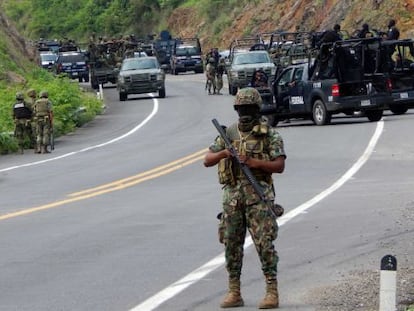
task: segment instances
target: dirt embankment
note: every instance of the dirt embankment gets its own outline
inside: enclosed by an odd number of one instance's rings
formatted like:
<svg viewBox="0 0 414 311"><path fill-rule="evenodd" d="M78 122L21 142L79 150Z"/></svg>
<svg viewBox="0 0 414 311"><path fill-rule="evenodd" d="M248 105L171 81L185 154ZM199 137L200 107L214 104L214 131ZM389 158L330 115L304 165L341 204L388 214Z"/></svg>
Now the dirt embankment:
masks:
<svg viewBox="0 0 414 311"><path fill-rule="evenodd" d="M232 40L244 36L248 33L253 34L269 32L281 29L288 31L302 30L307 31L315 30L319 31L332 28L337 23L345 30L352 34L355 30L360 29L363 23L368 23L371 28L386 31L388 20L392 18L396 20L401 33L401 38L414 38L414 21L411 17L414 13L414 0L396 0L392 1L378 0L323 0L319 1L305 0L288 0L284 1L263 0L259 1L252 1L241 10L237 7L230 13L231 25L226 29L222 29L219 35L214 36L212 32L214 31L213 22L207 22L201 13L194 7L179 8L172 13L167 22L168 28L174 36L189 37L198 36L201 40L204 51L213 46L227 49Z"/></svg>

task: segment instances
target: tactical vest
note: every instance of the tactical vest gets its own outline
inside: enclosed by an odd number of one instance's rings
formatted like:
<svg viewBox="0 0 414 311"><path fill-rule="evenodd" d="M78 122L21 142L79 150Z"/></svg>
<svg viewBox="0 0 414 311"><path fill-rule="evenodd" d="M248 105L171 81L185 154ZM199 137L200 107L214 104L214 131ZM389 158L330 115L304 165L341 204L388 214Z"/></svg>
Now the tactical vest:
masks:
<svg viewBox="0 0 414 311"><path fill-rule="evenodd" d="M32 111L27 107L25 102L16 102L13 107L13 109L14 115L16 119L30 119L32 115Z"/></svg>
<svg viewBox="0 0 414 311"><path fill-rule="evenodd" d="M226 132L233 146L238 150L239 154L262 160L269 160L270 158L268 147L268 133L269 127L265 124L256 125L251 132L247 133L239 132L237 123L227 128ZM245 179L245 177L239 166L230 158L226 158L221 160L218 165L219 182L222 184L227 184L234 185L237 180ZM259 169L251 169L252 174L254 175L257 181L264 181L271 184L271 173L266 172Z"/></svg>
<svg viewBox="0 0 414 311"><path fill-rule="evenodd" d="M34 112L36 117L40 117L49 116L50 109L49 104L49 100L46 98L42 98L38 100L37 100L34 106Z"/></svg>

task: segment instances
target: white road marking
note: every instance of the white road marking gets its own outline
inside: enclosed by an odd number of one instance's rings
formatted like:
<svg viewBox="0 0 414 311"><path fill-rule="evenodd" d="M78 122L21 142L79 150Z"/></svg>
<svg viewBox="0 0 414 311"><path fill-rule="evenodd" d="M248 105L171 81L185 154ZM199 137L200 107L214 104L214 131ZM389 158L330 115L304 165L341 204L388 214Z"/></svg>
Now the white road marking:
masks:
<svg viewBox="0 0 414 311"><path fill-rule="evenodd" d="M25 167L37 165L52 161L58 160L64 158L78 154L87 151L94 149L103 147L123 139L134 133L146 124L149 120L153 118L158 111L158 99L154 97L155 96L151 94L147 94L154 98L153 99L154 103L153 108L151 112L143 121L126 133L109 141L96 145L87 147L80 150L71 152L55 157L42 160L14 166L5 168L0 170L0 172L3 172L12 170Z"/></svg>
<svg viewBox="0 0 414 311"><path fill-rule="evenodd" d="M160 305L170 299L218 268L225 264L224 253L221 254L212 259L202 266L167 287L130 310L128 311L152 311ZM364 165L371 155L382 133L384 126L383 119L377 123L376 129L369 143L364 152L348 171L329 187L311 199L292 210L280 218L278 221L279 226L282 226L297 216L304 213L310 208L338 189L344 184ZM246 238L244 247L245 249L249 247L253 244L251 237L250 236Z"/></svg>

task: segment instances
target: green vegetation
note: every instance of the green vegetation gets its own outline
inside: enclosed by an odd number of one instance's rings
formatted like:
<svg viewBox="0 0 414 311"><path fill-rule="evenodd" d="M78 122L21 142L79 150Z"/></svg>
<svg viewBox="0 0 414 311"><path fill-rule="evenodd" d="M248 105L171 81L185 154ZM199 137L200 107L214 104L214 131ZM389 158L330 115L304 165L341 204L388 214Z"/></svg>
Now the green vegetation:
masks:
<svg viewBox="0 0 414 311"><path fill-rule="evenodd" d="M54 110L54 133L56 137L73 131L76 127L80 126L93 119L97 114L101 113L102 107L102 102L96 98L96 94L86 92L79 88L79 84L63 76L55 77L50 73L30 61L28 55L24 55L23 48L16 46L17 38L13 38L0 27L0 155L17 150L17 144L13 136L14 127L14 123L12 119L12 106L15 101L16 92L25 92L31 88L35 89L38 93L43 90L48 91L50 100L52 101ZM29 1L20 1L19 4L23 5L22 10L26 12Z"/></svg>
<svg viewBox="0 0 414 311"><path fill-rule="evenodd" d="M76 0L3 0L4 12L17 24L19 29L24 36L35 40L39 38L56 38L60 39L64 37L72 38L80 42L85 42L93 32L102 35L110 37L133 33L138 37L143 37L149 34L159 33L163 28L168 17L173 10L179 7L194 7L205 18L208 25L213 24L213 27L224 26L228 24L227 18L237 7L241 8L250 3L257 3L257 0L148 0L86 0L82 1Z"/></svg>
<svg viewBox="0 0 414 311"><path fill-rule="evenodd" d="M4 8L7 15L16 22L23 35L31 39L46 38L60 38L67 37L76 39L80 41L88 39L92 32L108 36L133 33L137 36L144 36L158 30L158 21L167 16L171 10L186 2L182 0L88 0L81 1L77 0L4 0Z"/></svg>
<svg viewBox="0 0 414 311"><path fill-rule="evenodd" d="M56 137L69 132L91 120L102 111L102 102L96 98L95 94L86 92L81 90L77 82L74 82L63 76L57 78L53 77L50 73L40 68L34 68L31 72L27 74L25 83L17 83L7 84L0 81L0 153L14 152L17 148L16 141L12 135L14 127L12 116L12 106L15 101L15 94L19 91L25 92L31 88L35 89L38 93L43 90L47 90L49 94L49 99L53 102L54 118L54 132Z"/></svg>

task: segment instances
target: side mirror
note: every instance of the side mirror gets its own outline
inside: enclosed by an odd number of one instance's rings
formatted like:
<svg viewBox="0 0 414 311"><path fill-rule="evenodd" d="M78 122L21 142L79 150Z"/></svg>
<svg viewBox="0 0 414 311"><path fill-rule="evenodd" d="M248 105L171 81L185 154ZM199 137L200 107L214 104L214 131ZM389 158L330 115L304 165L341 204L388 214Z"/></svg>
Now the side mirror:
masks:
<svg viewBox="0 0 414 311"><path fill-rule="evenodd" d="M169 67L167 64L162 64L160 68L165 71L168 71Z"/></svg>

